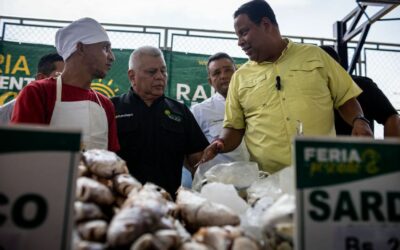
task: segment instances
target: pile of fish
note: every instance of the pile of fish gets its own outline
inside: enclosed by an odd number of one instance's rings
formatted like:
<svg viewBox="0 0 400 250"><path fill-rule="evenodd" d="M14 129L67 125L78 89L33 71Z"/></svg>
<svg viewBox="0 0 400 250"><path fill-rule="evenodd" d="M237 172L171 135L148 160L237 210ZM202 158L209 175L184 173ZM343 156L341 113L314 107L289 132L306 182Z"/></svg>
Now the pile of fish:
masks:
<svg viewBox="0 0 400 250"><path fill-rule="evenodd" d="M218 250L239 249L268 249L239 226L241 222L239 215L227 206L209 201L193 191L182 188L178 190L176 202L172 200L170 195L162 188L151 183L142 184L129 174L125 162L113 153L105 150L90 150L83 153L79 167L74 208L75 225L73 232L73 247L78 250L117 249L156 249L164 250L171 249L214 249Z"/></svg>

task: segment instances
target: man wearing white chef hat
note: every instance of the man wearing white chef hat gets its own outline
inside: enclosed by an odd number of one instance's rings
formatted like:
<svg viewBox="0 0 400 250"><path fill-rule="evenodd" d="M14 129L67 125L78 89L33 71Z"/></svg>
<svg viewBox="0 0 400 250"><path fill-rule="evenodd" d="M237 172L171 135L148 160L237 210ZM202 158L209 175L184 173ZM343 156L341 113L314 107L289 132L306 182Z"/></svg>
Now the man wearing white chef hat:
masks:
<svg viewBox="0 0 400 250"><path fill-rule="evenodd" d="M63 58L65 62L65 69L58 78L49 78L31 82L19 94L12 117L12 123L25 123L48 124L55 127L69 127L82 129L82 143L83 149L99 148L117 151L119 147L116 131L116 125L113 105L108 98L90 88L92 79L104 78L110 69L115 57L111 50L111 43L105 30L96 20L89 18L82 18L57 31L56 36L56 47L58 52Z"/></svg>

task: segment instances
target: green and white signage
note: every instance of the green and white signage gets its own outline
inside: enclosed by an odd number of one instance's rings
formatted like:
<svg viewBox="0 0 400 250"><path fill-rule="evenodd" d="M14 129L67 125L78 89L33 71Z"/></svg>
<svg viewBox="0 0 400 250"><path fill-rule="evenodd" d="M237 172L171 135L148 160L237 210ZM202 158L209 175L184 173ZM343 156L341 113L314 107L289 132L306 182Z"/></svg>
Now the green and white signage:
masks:
<svg viewBox="0 0 400 250"><path fill-rule="evenodd" d="M297 194L296 198L297 208L296 212L297 232L296 248L302 250L332 250L336 249L351 250L400 250L400 141L387 141L358 138L317 138L297 137L295 141L295 157Z"/></svg>
<svg viewBox="0 0 400 250"><path fill-rule="evenodd" d="M166 96L173 98L188 105L198 103L203 101L212 95L213 91L208 83L206 66L209 55L178 52L173 51L163 50L164 56L167 65L168 73L168 83L165 92ZM56 51L53 46L36 44L0 41L0 106L13 99L17 96L21 89L34 79L36 73L36 65L42 56ZM95 79L92 83L91 87L95 90L109 97L123 94L129 90L130 84L127 75L129 57L132 51L131 49L112 49L116 59L106 78L102 79ZM235 58L235 61L239 66L248 60L246 58Z"/></svg>
<svg viewBox="0 0 400 250"><path fill-rule="evenodd" d="M8 142L0 144L0 250L7 250L44 249L62 250L71 248L72 214L73 201L75 196L75 170L79 160L80 132L74 131L63 131L52 129L48 127L0 127L0 138Z"/></svg>

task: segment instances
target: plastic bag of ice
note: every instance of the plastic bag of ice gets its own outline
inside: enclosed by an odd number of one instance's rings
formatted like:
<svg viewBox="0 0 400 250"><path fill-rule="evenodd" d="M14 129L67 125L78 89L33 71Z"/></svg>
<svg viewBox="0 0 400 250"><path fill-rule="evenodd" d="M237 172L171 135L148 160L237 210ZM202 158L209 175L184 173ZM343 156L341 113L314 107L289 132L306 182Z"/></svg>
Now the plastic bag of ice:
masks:
<svg viewBox="0 0 400 250"><path fill-rule="evenodd" d="M253 204L259 199L266 196L274 199L272 200L277 200L280 196L286 193L289 194L294 195L294 167L287 167L265 178L255 181L247 190L247 200L249 204Z"/></svg>
<svg viewBox="0 0 400 250"><path fill-rule="evenodd" d="M199 165L194 175L192 183L192 189L198 192L202 189L203 185L205 185L207 182L207 178L206 180L205 174L207 171L216 165L213 161L209 161Z"/></svg>
<svg viewBox="0 0 400 250"><path fill-rule="evenodd" d="M201 196L212 202L219 203L224 205L230 208L234 211L239 215L245 212L249 206L247 204L238 194L234 186L230 184L216 183L209 183L204 186L201 190Z"/></svg>
<svg viewBox="0 0 400 250"><path fill-rule="evenodd" d="M249 187L254 181L258 180L259 175L259 171L258 164L254 162L237 161L237 162L226 163L218 164L206 171L204 175L208 183L213 182L219 182L227 184L233 184L237 189L241 189Z"/></svg>

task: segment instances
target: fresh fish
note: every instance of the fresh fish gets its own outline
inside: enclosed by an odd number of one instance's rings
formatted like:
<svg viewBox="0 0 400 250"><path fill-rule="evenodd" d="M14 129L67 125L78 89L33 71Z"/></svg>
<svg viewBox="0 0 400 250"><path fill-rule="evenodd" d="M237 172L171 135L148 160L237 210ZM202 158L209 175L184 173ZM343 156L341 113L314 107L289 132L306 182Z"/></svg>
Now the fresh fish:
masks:
<svg viewBox="0 0 400 250"><path fill-rule="evenodd" d="M238 225L240 222L240 217L229 208L224 205L211 202L208 201L194 192L183 188L179 188L176 202L178 207L177 210L177 215L182 218L184 222L186 227L192 231L196 231L199 227L215 226L234 225Z"/></svg>
<svg viewBox="0 0 400 250"><path fill-rule="evenodd" d="M120 209L122 210L114 216L111 222L107 232L107 241L111 247L125 247L129 246L137 239L142 235L146 233L150 233L154 231L154 228L158 226L162 215L155 213L149 209L137 206Z"/></svg>
<svg viewBox="0 0 400 250"><path fill-rule="evenodd" d="M89 203L77 201L75 201L74 204L74 217L76 222L86 221L88 220L101 219L105 217L99 206L98 206L94 203Z"/></svg>
<svg viewBox="0 0 400 250"><path fill-rule="evenodd" d="M100 177L109 179L118 174L129 173L128 169L124 160L123 160L113 152L105 150L99 149L92 149L83 153L82 159L86 167L94 174Z"/></svg>
<svg viewBox="0 0 400 250"><path fill-rule="evenodd" d="M125 197L129 196L128 195L132 190L133 189L140 189L142 186L142 184L129 174L121 174L114 176L113 179L112 178L114 190L116 191L121 195Z"/></svg>
<svg viewBox="0 0 400 250"><path fill-rule="evenodd" d="M80 177L77 179L76 196L77 200L85 202L93 202L100 205L111 205L114 201L114 197L112 193L108 187L96 181L86 177Z"/></svg>
<svg viewBox="0 0 400 250"><path fill-rule="evenodd" d="M104 242L106 238L107 228L107 222L103 220L93 220L87 222L79 223L77 227L77 232L78 230L79 235L82 239L87 241Z"/></svg>

